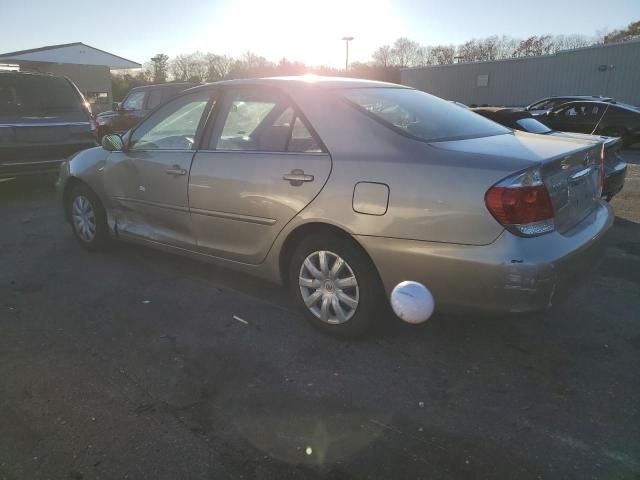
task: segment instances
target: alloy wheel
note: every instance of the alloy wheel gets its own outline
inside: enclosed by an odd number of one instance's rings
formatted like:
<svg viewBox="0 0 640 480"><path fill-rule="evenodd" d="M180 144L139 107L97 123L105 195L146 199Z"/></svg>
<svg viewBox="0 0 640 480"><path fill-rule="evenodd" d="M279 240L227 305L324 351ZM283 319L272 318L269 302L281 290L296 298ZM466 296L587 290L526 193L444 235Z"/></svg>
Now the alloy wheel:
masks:
<svg viewBox="0 0 640 480"><path fill-rule="evenodd" d="M355 313L359 302L359 289L356 277L352 269L345 260L335 253L321 249L308 255L302 264L299 274L299 286L303 301L308 309L319 319L329 324L339 324L344 323L351 319Z"/></svg>
<svg viewBox="0 0 640 480"><path fill-rule="evenodd" d="M74 198L72 205L72 216L74 229L80 238L85 242L89 243L94 240L96 233L96 217L95 212L91 203L84 195L79 195Z"/></svg>

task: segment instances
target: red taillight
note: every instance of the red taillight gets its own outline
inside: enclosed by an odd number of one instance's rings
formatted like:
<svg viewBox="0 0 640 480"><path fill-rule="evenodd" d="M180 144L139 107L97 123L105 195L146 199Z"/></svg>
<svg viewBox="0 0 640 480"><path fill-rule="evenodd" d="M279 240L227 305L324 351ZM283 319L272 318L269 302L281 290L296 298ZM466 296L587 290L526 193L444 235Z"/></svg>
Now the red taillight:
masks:
<svg viewBox="0 0 640 480"><path fill-rule="evenodd" d="M554 227L554 209L547 189L541 179L538 170L533 170L507 179L490 188L485 195L486 206L499 223L514 230L519 234L530 236L538 235L552 231Z"/></svg>
<svg viewBox="0 0 640 480"><path fill-rule="evenodd" d="M503 225L509 225L526 224L546 220L554 217L553 208L546 188L543 184L539 186L519 187L514 188L497 186L490 189L486 195L486 203L488 208L495 218Z"/></svg>

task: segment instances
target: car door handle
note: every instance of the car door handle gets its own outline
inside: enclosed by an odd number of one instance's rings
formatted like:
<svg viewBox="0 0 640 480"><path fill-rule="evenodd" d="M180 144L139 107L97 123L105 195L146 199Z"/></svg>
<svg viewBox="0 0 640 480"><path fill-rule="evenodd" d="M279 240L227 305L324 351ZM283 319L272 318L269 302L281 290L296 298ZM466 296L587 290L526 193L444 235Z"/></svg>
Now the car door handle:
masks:
<svg viewBox="0 0 640 480"><path fill-rule="evenodd" d="M283 176L283 180L289 181L292 185L297 186L302 185L303 182L310 182L314 180L314 176L309 174L305 174L303 170L299 169L293 169L290 173Z"/></svg>
<svg viewBox="0 0 640 480"><path fill-rule="evenodd" d="M167 169L166 172L167 174L172 175L186 175L186 173L187 173L185 169L177 168L173 168L171 169Z"/></svg>

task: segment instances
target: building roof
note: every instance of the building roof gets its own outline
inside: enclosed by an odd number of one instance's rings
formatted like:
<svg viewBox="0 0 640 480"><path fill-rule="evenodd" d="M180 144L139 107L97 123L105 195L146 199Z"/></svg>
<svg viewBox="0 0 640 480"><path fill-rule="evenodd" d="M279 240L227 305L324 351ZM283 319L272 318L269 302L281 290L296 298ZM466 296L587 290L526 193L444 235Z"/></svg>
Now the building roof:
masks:
<svg viewBox="0 0 640 480"><path fill-rule="evenodd" d="M81 42L75 42L73 43L47 46L19 51L4 53L0 54L0 61L23 62L36 62L65 64L98 65L107 66L111 68L122 69L140 68L141 64L85 44Z"/></svg>

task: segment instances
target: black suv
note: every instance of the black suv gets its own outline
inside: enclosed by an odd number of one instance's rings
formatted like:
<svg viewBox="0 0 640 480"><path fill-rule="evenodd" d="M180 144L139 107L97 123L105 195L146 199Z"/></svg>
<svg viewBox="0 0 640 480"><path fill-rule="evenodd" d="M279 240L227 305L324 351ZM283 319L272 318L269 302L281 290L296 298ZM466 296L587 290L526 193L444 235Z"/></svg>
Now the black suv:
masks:
<svg viewBox="0 0 640 480"><path fill-rule="evenodd" d="M95 124L88 104L76 86L69 79L48 74L0 71L0 178L47 173L57 173L61 162L77 151L96 146L95 137Z"/></svg>

